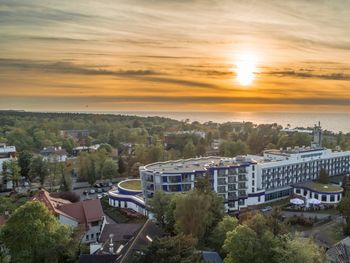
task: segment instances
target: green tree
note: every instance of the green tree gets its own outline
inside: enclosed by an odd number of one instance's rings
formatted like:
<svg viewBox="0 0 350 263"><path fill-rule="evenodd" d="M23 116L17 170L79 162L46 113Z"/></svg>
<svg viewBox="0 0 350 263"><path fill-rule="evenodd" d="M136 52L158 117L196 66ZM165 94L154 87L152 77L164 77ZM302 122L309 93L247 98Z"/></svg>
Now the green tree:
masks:
<svg viewBox="0 0 350 263"><path fill-rule="evenodd" d="M185 146L183 150L183 157L186 158L191 158L195 157L196 153L196 149L192 141L189 141Z"/></svg>
<svg viewBox="0 0 350 263"><path fill-rule="evenodd" d="M121 175L125 173L126 171L126 166L124 161L122 157L120 156L119 155L118 162L118 173Z"/></svg>
<svg viewBox="0 0 350 263"><path fill-rule="evenodd" d="M238 219L234 217L226 215L223 218L217 225L213 230L210 237L210 243L211 247L222 254L225 254L222 252L224 252L222 248L226 239L226 234L229 232L234 230L238 225Z"/></svg>
<svg viewBox="0 0 350 263"><path fill-rule="evenodd" d="M292 238L288 237L285 243L285 247L281 251L281 255L278 256L278 262L281 263L321 263L325 262L325 258L324 253L311 239L307 238L303 238L299 236Z"/></svg>
<svg viewBox="0 0 350 263"><path fill-rule="evenodd" d="M196 240L192 237L181 234L173 237L166 237L159 239L154 240L151 244L142 255L135 259L135 262L150 263L155 263L153 262L162 263L197 263L204 262L201 257L200 253L198 253L195 249Z"/></svg>
<svg viewBox="0 0 350 263"><path fill-rule="evenodd" d="M186 235L191 235L200 241L203 239L205 233L207 228L211 222L209 221L210 215L210 204L207 196L199 194L193 191L185 195L180 196L177 198L176 207L174 212L175 220L175 229L177 233L182 233Z"/></svg>
<svg viewBox="0 0 350 263"><path fill-rule="evenodd" d="M118 168L116 162L111 158L109 158L104 161L102 169L102 178L105 179L111 179L117 176L118 174Z"/></svg>
<svg viewBox="0 0 350 263"><path fill-rule="evenodd" d="M49 175L49 169L48 162L44 160L43 159L41 156L37 156L33 158L30 165L29 176L29 177L32 182L35 178L39 177L39 180L42 186L44 183L46 179Z"/></svg>
<svg viewBox="0 0 350 263"><path fill-rule="evenodd" d="M18 188L18 184L20 177L20 168L18 165L17 160L13 159L12 159L8 161L7 162L6 160L7 164L9 178L12 182L13 188L14 191L17 186Z"/></svg>
<svg viewBox="0 0 350 263"><path fill-rule="evenodd" d="M171 197L170 195L165 193L162 191L157 191L153 194L155 195L150 199L149 204L150 213L151 212L153 213L155 218L160 225L164 228L166 228L167 223L167 219L166 218L168 206L170 205Z"/></svg>
<svg viewBox="0 0 350 263"><path fill-rule="evenodd" d="M322 184L328 184L329 182L329 175L326 169L322 168L321 169L319 175L318 182Z"/></svg>
<svg viewBox="0 0 350 263"><path fill-rule="evenodd" d="M28 178L29 177L30 165L31 161L33 157L33 155L31 152L27 151L24 151L19 153L18 162L18 164L20 168L21 172L21 176L24 177Z"/></svg>
<svg viewBox="0 0 350 263"><path fill-rule="evenodd" d="M20 263L53 262L63 262L69 253L68 251L71 245L71 231L67 226L61 225L42 203L38 202L27 202L16 210L1 230L1 239L6 247L9 249L11 257L11 262Z"/></svg>

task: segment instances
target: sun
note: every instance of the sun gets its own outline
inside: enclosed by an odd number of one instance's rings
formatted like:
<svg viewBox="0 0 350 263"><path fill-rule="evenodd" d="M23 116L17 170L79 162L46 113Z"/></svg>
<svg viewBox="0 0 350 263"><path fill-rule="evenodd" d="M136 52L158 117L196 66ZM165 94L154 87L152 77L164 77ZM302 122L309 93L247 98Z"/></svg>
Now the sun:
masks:
<svg viewBox="0 0 350 263"><path fill-rule="evenodd" d="M252 84L255 79L255 75L257 72L257 60L256 56L251 53L242 53L237 56L235 64L235 68L234 70L236 74L236 79L239 84L243 86L248 86Z"/></svg>

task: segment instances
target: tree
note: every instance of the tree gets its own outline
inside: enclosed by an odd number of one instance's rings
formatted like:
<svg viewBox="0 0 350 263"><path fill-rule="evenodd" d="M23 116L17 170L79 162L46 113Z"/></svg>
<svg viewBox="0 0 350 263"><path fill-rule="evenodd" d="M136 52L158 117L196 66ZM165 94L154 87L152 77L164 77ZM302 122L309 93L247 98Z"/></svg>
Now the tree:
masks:
<svg viewBox="0 0 350 263"><path fill-rule="evenodd" d="M337 206L337 208L343 216L345 218L346 224L344 227L344 232L346 235L350 235L350 193L348 190Z"/></svg>
<svg viewBox="0 0 350 263"><path fill-rule="evenodd" d="M154 240L151 244L142 255L135 259L135 262L150 263L156 262L159 263L180 263L178 262L195 263L204 262L201 257L201 254L196 251L195 248L196 241L193 237L180 234L176 236L172 237L166 237L159 239Z"/></svg>
<svg viewBox="0 0 350 263"><path fill-rule="evenodd" d="M12 181L13 189L14 191L17 186L18 188L18 182L20 178L20 169L18 165L17 160L13 159L10 160L5 162L7 162L8 173L9 179L10 180Z"/></svg>
<svg viewBox="0 0 350 263"><path fill-rule="evenodd" d="M9 174L9 167L8 167L9 165L7 161L6 161L2 163L2 169L1 173L3 178L3 183L4 183L3 185L4 189L6 188L5 183L7 183L9 180L10 175Z"/></svg>
<svg viewBox="0 0 350 263"><path fill-rule="evenodd" d="M191 158L195 157L196 151L196 149L192 141L189 141L185 146L183 150L183 157L186 158Z"/></svg>
<svg viewBox="0 0 350 263"><path fill-rule="evenodd" d="M27 262L31 263L42 262L61 262L70 254L71 240L70 236L72 232L67 226L61 225L42 203L38 202L28 202L16 210L1 230L1 239L6 247L9 249L11 257L11 262Z"/></svg>
<svg viewBox="0 0 350 263"><path fill-rule="evenodd" d="M30 165L31 161L33 157L33 155L31 152L27 151L24 151L20 153L18 159L18 164L20 168L21 172L20 172L22 177L26 177L27 178L29 177Z"/></svg>
<svg viewBox="0 0 350 263"><path fill-rule="evenodd" d="M258 256L257 250L258 246L257 236L255 232L246 225L239 225L233 231L226 233L227 237L224 243L224 247L223 248L226 253L227 251L227 256L225 259L225 263L252 263L257 262ZM261 260L260 262L265 262Z"/></svg>
<svg viewBox="0 0 350 263"><path fill-rule="evenodd" d="M29 176L29 177L32 182L35 178L39 177L39 178L41 185L44 185L44 183L46 179L49 175L49 169L48 162L44 160L43 159L41 156L37 156L33 158L30 165Z"/></svg>
<svg viewBox="0 0 350 263"><path fill-rule="evenodd" d="M224 252L222 248L224 244L226 238L226 234L229 232L234 230L238 225L238 219L234 217L226 215L223 218L217 225L213 230L210 237L210 241L211 247L222 254L225 254L222 252Z"/></svg>
<svg viewBox="0 0 350 263"><path fill-rule="evenodd" d="M154 214L154 216L158 223L160 223L163 228L165 228L167 224L166 215L167 210L171 200L171 195L167 194L162 191L157 191L153 194L155 195L150 199L149 203L149 207L150 211Z"/></svg>
<svg viewBox="0 0 350 263"><path fill-rule="evenodd" d="M118 173L121 175L125 173L126 171L126 167L122 157L120 156L118 159Z"/></svg>
<svg viewBox="0 0 350 263"><path fill-rule="evenodd" d="M328 184L329 182L329 175L327 171L328 170L326 170L323 168L321 168L318 180L319 183L324 184Z"/></svg>
<svg viewBox="0 0 350 263"><path fill-rule="evenodd" d="M116 162L111 158L109 158L104 161L102 169L102 178L105 179L111 179L117 176L118 172L118 168Z"/></svg>
<svg viewBox="0 0 350 263"><path fill-rule="evenodd" d="M324 252L309 238L304 238L297 236L293 238L288 237L285 243L285 248L281 251L281 255L278 256L279 263L301 263L299 262L308 263L321 263L325 262Z"/></svg>
<svg viewBox="0 0 350 263"><path fill-rule="evenodd" d="M190 235L195 238L201 241L205 233L207 228L210 224L209 220L210 214L210 203L207 196L192 191L185 195L179 196L176 203L176 207L174 212L175 220L175 229L177 233L182 233L185 235Z"/></svg>

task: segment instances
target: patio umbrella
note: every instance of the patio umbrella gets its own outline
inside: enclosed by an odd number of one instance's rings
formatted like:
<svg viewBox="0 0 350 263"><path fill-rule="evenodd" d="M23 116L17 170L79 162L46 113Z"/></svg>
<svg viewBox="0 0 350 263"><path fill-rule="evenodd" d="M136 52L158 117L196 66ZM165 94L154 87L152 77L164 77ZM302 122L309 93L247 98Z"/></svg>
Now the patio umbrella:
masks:
<svg viewBox="0 0 350 263"><path fill-rule="evenodd" d="M295 205L303 205L304 203L304 201L303 200L298 198L293 198L295 199L291 199L290 202L291 203Z"/></svg>
<svg viewBox="0 0 350 263"><path fill-rule="evenodd" d="M313 198L309 199L308 198L308 203L314 205L320 205L321 203L322 202L317 199Z"/></svg>

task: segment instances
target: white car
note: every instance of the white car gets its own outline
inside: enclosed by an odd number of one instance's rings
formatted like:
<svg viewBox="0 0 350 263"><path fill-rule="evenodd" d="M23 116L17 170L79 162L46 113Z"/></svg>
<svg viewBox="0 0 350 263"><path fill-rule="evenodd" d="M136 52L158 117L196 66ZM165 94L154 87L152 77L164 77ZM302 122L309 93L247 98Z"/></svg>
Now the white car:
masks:
<svg viewBox="0 0 350 263"><path fill-rule="evenodd" d="M101 199L102 197L101 193L100 195L99 193L97 196L98 199Z"/></svg>
<svg viewBox="0 0 350 263"><path fill-rule="evenodd" d="M94 189L90 189L89 193L90 191L90 194L95 194L95 190Z"/></svg>

